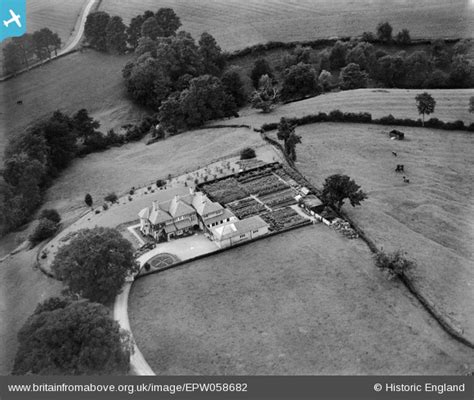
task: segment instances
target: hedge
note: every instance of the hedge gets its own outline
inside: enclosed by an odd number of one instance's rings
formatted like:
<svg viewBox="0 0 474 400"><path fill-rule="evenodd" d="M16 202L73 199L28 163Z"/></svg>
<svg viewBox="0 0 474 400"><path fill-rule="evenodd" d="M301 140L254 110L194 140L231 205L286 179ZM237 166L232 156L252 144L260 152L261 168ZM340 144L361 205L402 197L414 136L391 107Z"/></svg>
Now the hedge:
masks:
<svg viewBox="0 0 474 400"><path fill-rule="evenodd" d="M396 118L392 115L385 116L378 119L372 119L371 113L363 112L359 113L345 112L338 110L333 110L328 114L321 112L317 114L312 114L304 116L300 118L287 118L290 124L299 126L309 124L323 122L340 122L363 123L370 123L382 125L395 125L417 127L422 127L422 123L421 119L414 120L407 118ZM436 118L431 118L425 122L425 127L446 130L461 130L474 132L474 122L467 127L463 121L459 120L452 122L443 122ZM262 124L261 130L265 132L277 129L279 122Z"/></svg>

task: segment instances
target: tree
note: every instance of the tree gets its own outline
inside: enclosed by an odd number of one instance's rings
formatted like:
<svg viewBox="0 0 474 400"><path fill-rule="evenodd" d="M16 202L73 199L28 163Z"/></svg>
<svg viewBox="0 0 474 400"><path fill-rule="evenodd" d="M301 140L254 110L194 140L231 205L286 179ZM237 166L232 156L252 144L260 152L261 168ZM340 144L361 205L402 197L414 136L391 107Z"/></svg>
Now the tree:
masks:
<svg viewBox="0 0 474 400"><path fill-rule="evenodd" d="M442 71L438 69L437 69L433 71L433 72L425 81L423 84L424 89L425 88L441 88L439 89L445 88L448 86L449 78L447 74Z"/></svg>
<svg viewBox="0 0 474 400"><path fill-rule="evenodd" d="M131 19L129 26L126 28L127 40L130 46L135 49L138 45L138 42L141 37L141 31L143 23L145 19L142 15L137 15Z"/></svg>
<svg viewBox="0 0 474 400"><path fill-rule="evenodd" d="M405 62L401 55L390 56L392 55L386 55L378 59L375 72L376 77L384 86L389 87L398 87L402 86L406 71Z"/></svg>
<svg viewBox="0 0 474 400"><path fill-rule="evenodd" d="M40 214L40 219L47 219L51 221L56 224L59 224L61 220L61 218L57 210L55 209L44 209Z"/></svg>
<svg viewBox="0 0 474 400"><path fill-rule="evenodd" d="M247 99L247 95L245 91L244 85L241 79L237 67L231 67L223 74L221 79L223 87L225 92L232 97L237 107L242 107L246 103Z"/></svg>
<svg viewBox="0 0 474 400"><path fill-rule="evenodd" d="M271 68L269 64L265 59L261 58L256 60L253 67L250 75L252 82L253 86L258 89L259 88L260 80L263 75L267 75L269 78L273 79L273 73Z"/></svg>
<svg viewBox="0 0 474 400"><path fill-rule="evenodd" d="M408 29L403 29L397 34L395 39L397 43L404 45L409 44L411 43L411 39L410 34Z"/></svg>
<svg viewBox="0 0 474 400"><path fill-rule="evenodd" d="M414 88L418 88L422 87L424 82L429 78L433 69L433 65L428 55L425 51L416 51L406 57L404 64L406 72L405 77L403 80L403 86L408 87Z"/></svg>
<svg viewBox="0 0 474 400"><path fill-rule="evenodd" d="M295 98L299 98L310 95L316 94L320 92L320 88L318 84L316 72L312 66L308 64L300 63L292 66L285 71L281 94L282 98L286 100Z"/></svg>
<svg viewBox="0 0 474 400"><path fill-rule="evenodd" d="M345 66L346 64L347 44L341 41L337 41L331 49L329 56L330 68L333 70L341 68Z"/></svg>
<svg viewBox="0 0 474 400"><path fill-rule="evenodd" d="M372 71L375 67L376 63L375 49L373 45L365 42L361 42L355 46L347 53L346 58L346 64L353 63L358 64L362 70L368 71Z"/></svg>
<svg viewBox="0 0 474 400"><path fill-rule="evenodd" d="M250 147L245 147L247 148L242 149L240 153L240 159L242 160L255 158L256 156L255 150L254 149Z"/></svg>
<svg viewBox="0 0 474 400"><path fill-rule="evenodd" d="M97 50L105 52L107 50L106 33L107 27L110 20L110 16L108 13L101 11L90 13L87 17L84 29L84 33L87 41L91 47Z"/></svg>
<svg viewBox="0 0 474 400"><path fill-rule="evenodd" d="M216 77L209 75L203 75L190 80L189 88L182 91L180 95L180 107L183 114L186 126L191 127L197 127L203 125L206 121L232 115L233 109L235 109L235 105L228 105L228 99L224 91L221 81Z"/></svg>
<svg viewBox="0 0 474 400"><path fill-rule="evenodd" d="M269 113L278 99L278 91L273 85L271 79L268 75L264 75L260 77L259 86L258 90L254 91L251 98L251 104L252 108L261 109L265 113Z"/></svg>
<svg viewBox="0 0 474 400"><path fill-rule="evenodd" d="M361 71L359 65L354 63L350 63L345 67L341 71L341 89L347 90L367 87L367 73Z"/></svg>
<svg viewBox="0 0 474 400"><path fill-rule="evenodd" d="M396 278L396 277L404 279L406 275L415 265L413 261L407 259L400 250L388 254L383 252L378 252L375 256L375 263L378 268L387 273L390 279Z"/></svg>
<svg viewBox="0 0 474 400"><path fill-rule="evenodd" d="M360 204L363 200L367 199L367 194L362 191L359 186L347 175L335 174L326 178L323 188L322 197L323 202L335 208L339 212L343 205L345 199L349 199L350 203L353 207Z"/></svg>
<svg viewBox="0 0 474 400"><path fill-rule="evenodd" d="M85 196L84 201L88 207L92 207L93 203L93 201L92 197L88 192Z"/></svg>
<svg viewBox="0 0 474 400"><path fill-rule="evenodd" d="M158 37L163 35L160 27L158 23L158 22L154 16L151 16L144 21L141 28L141 36L143 37L147 37L155 41Z"/></svg>
<svg viewBox="0 0 474 400"><path fill-rule="evenodd" d="M181 108L180 93L174 93L168 97L165 101L163 101L159 109L158 114L160 122L160 126L167 131L173 134L177 133L180 130L185 128L185 116Z"/></svg>
<svg viewBox="0 0 474 400"><path fill-rule="evenodd" d="M59 249L51 268L58 278L66 283L71 291L80 295L85 298L102 303L110 303L120 291L127 276L137 271L137 266L134 261L132 245L116 230L110 228L96 227L97 228L80 230L69 244L63 246Z"/></svg>
<svg viewBox="0 0 474 400"><path fill-rule="evenodd" d="M113 53L118 54L124 54L127 48L127 40L126 27L121 17L117 16L113 16L110 20L107 25L106 30L106 46L107 50Z"/></svg>
<svg viewBox="0 0 474 400"><path fill-rule="evenodd" d="M52 298L38 305L33 315L28 318L18 334L19 345L15 359L12 374L17 375L35 374L40 375L95 375L126 374L129 370L129 361L132 350L131 338L128 332L121 330L119 324L110 317L110 310L101 304Z"/></svg>
<svg viewBox="0 0 474 400"><path fill-rule="evenodd" d="M393 29L391 25L387 22L382 22L384 23L379 23L377 27L377 37L380 41L385 42L390 42L392 39L392 33Z"/></svg>
<svg viewBox="0 0 474 400"><path fill-rule="evenodd" d="M202 58L203 68L204 73L207 74L218 76L220 75L225 65L225 59L220 48L217 43L213 36L206 32L201 35L199 42L199 52Z"/></svg>
<svg viewBox="0 0 474 400"><path fill-rule="evenodd" d="M470 62L468 60L466 56L462 55L455 55L452 62L451 67L449 78L451 87L460 88L466 88L471 87L472 83L473 83L474 69Z"/></svg>
<svg viewBox="0 0 474 400"><path fill-rule="evenodd" d="M61 40L58 35L47 28L42 29L34 32L32 36L34 51L37 57L41 60L46 59L51 57L52 50L56 54L61 45Z"/></svg>
<svg viewBox="0 0 474 400"><path fill-rule="evenodd" d="M163 36L167 37L175 35L178 29L181 25L180 19L175 13L173 9L169 8L160 8L155 15L155 17L161 30Z"/></svg>
<svg viewBox="0 0 474 400"><path fill-rule="evenodd" d="M474 112L474 96L471 96L469 102L469 112L472 113Z"/></svg>
<svg viewBox="0 0 474 400"><path fill-rule="evenodd" d="M73 115L72 119L72 123L74 128L76 132L77 137L84 138L84 141L87 142L89 137L95 135L96 131L100 126L100 122L96 120L89 116L87 109L80 109Z"/></svg>
<svg viewBox="0 0 474 400"><path fill-rule="evenodd" d="M286 69L294 65L301 63L307 64L311 64L312 58L311 54L312 50L311 47L305 47L298 45L287 54L283 58L283 64Z"/></svg>
<svg viewBox="0 0 474 400"><path fill-rule="evenodd" d="M428 115L434 112L435 108L436 102L432 96L429 93L425 92L424 93L418 94L415 98L417 105L418 112L422 115L422 124L424 127L424 120L425 114Z"/></svg>
<svg viewBox="0 0 474 400"><path fill-rule="evenodd" d="M30 235L29 238L30 242L34 244L41 242L53 236L56 232L58 228L58 224L49 219L43 218L39 220L39 221L36 227Z"/></svg>
<svg viewBox="0 0 474 400"><path fill-rule="evenodd" d="M318 82L322 90L322 91L326 92L330 90L332 85L332 76L330 72L326 70L322 70L318 78Z"/></svg>
<svg viewBox="0 0 474 400"><path fill-rule="evenodd" d="M285 152L291 160L296 161L296 144L301 143L301 136L295 134L296 125L291 125L286 118L282 117L278 126L278 130L277 135L278 139L284 141L284 148Z"/></svg>

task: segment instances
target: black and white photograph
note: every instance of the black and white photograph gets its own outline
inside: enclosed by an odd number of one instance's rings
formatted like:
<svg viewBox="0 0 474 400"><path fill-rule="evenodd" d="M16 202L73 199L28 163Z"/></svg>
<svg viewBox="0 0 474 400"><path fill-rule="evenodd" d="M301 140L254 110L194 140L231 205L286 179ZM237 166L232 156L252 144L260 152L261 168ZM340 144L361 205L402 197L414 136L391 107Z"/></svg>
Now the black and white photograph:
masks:
<svg viewBox="0 0 474 400"><path fill-rule="evenodd" d="M453 377L459 382L417 386L371 381L373 398L473 399L474 351L474 0L35 0L0 0L0 374L8 380L78 377L140 377L163 383L167 377L206 377L212 385L210 390L183 385L184 394L154 393L156 399L334 398L314 390L299 398L295 383L294 397L238 397L252 394L246 377ZM39 385L37 394L9 386L0 399L75 398L71 392L49 397ZM125 387L118 378L113 391L139 399L141 389ZM102 399L102 392L80 399Z"/></svg>

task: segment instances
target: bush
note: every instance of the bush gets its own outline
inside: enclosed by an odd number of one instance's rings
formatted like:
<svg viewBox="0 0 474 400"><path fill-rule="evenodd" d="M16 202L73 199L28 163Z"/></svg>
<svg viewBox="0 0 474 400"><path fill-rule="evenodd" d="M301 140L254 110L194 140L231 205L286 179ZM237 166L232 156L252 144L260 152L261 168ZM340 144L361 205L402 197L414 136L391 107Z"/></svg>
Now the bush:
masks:
<svg viewBox="0 0 474 400"><path fill-rule="evenodd" d="M397 277L401 278L405 277L407 272L415 266L414 262L406 259L400 250L397 251L389 254L382 252L377 253L375 256L375 263L377 267L388 274L389 280Z"/></svg>
<svg viewBox="0 0 474 400"><path fill-rule="evenodd" d="M43 218L39 220L39 222L35 229L29 237L30 242L34 244L41 242L51 237L56 233L57 229L57 224L49 219Z"/></svg>
<svg viewBox="0 0 474 400"><path fill-rule="evenodd" d="M118 200L118 196L113 192L110 193L104 197L104 200L112 203L116 203Z"/></svg>
<svg viewBox="0 0 474 400"><path fill-rule="evenodd" d="M87 193L84 200L87 206L91 207L93 203L93 201L92 196L88 193Z"/></svg>
<svg viewBox="0 0 474 400"><path fill-rule="evenodd" d="M166 181L162 179L158 179L156 182L156 186L159 188L160 188L166 185Z"/></svg>
<svg viewBox="0 0 474 400"><path fill-rule="evenodd" d="M47 219L57 224L61 221L61 218L57 210L53 209L46 209L42 211L40 215L40 219Z"/></svg>
<svg viewBox="0 0 474 400"><path fill-rule="evenodd" d="M245 147L247 148L242 149L240 155L240 159L242 160L247 159L251 159L256 157L256 154L254 149L249 147Z"/></svg>

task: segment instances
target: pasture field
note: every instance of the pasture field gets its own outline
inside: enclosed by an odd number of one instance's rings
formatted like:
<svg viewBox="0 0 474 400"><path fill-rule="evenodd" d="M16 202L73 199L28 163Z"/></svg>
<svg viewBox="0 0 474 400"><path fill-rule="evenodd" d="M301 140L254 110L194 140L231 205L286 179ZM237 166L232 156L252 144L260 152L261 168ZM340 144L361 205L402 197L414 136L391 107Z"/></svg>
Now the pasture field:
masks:
<svg viewBox="0 0 474 400"><path fill-rule="evenodd" d="M100 129L104 132L111 128L116 128L126 123L137 122L144 111L140 109L127 99L121 72L123 67L128 60L129 56L118 57L93 51L86 50L59 59L10 80L1 83L3 96L0 97L0 108L3 112L0 116L0 126L5 126L0 135L0 157L3 157L3 150L10 135L14 135L39 118L48 116L57 109L70 113L75 112L81 108L86 108L93 116L101 121L102 125ZM23 105L16 105L17 100L23 100Z"/></svg>
<svg viewBox="0 0 474 400"><path fill-rule="evenodd" d="M27 2L27 32L32 33L37 30L47 27L59 35L63 47L71 40L74 32L77 27L76 25L83 8L86 4L88 0L36 0ZM0 44L0 68L3 60L3 53L1 50L4 44Z"/></svg>
<svg viewBox="0 0 474 400"><path fill-rule="evenodd" d="M240 117L232 120L232 123L246 123L258 127L265 123L278 122L281 117L299 117L320 112L329 112L336 109L346 112L370 112L373 118L379 118L390 114L398 118L410 118L415 120L422 117L418 114L415 98L417 94L427 91L433 96L436 101L435 112L424 119L437 118L446 122L452 122L456 120L463 120L466 126L474 122L474 114L469 113L469 98L474 95L474 89L376 89L361 89L329 93L304 100L283 105L276 107L272 112L267 114L248 108L240 111Z"/></svg>
<svg viewBox="0 0 474 400"><path fill-rule="evenodd" d="M321 188L325 178L336 173L347 174L360 184L369 197L360 207L343 206L345 210L375 242L379 248L383 248L387 251L402 250L418 264L413 273L417 286L469 339L474 340L474 232L472 228L474 217L474 155L471 150L473 142L472 134L454 131L450 132L418 128L404 128L406 141L389 140L387 133L392 128L369 125L327 123L310 125L298 128L296 132L302 136L302 143L297 149L298 157L297 168L315 184ZM404 164L405 172L401 174L394 171L397 164ZM403 183L402 174L411 180L409 184Z"/></svg>
<svg viewBox="0 0 474 400"><path fill-rule="evenodd" d="M350 374L461 374L472 362L473 352L451 339L401 285L388 281L374 266L370 253L362 240L349 240L326 226L318 224L289 232L240 247L173 269L137 280L132 288L129 303L130 323L137 345L157 375L277 375Z"/></svg>
<svg viewBox="0 0 474 400"><path fill-rule="evenodd" d="M206 30L214 36L223 49L230 51L259 43L270 41L296 41L335 36L350 36L359 35L366 31L374 31L378 22L388 20L397 32L404 28L410 29L412 37L472 37L472 3L464 0L422 0L415 3L398 0L363 0L359 1L333 0L301 0L289 2L282 0L207 0L196 2L185 0L164 0L157 3L153 0L103 0L99 9L114 15L121 15L127 24L132 17L146 10L156 11L160 7L172 7L182 20L183 28L196 37Z"/></svg>

